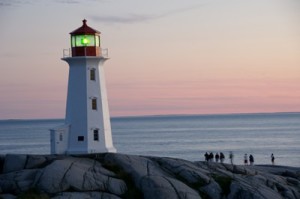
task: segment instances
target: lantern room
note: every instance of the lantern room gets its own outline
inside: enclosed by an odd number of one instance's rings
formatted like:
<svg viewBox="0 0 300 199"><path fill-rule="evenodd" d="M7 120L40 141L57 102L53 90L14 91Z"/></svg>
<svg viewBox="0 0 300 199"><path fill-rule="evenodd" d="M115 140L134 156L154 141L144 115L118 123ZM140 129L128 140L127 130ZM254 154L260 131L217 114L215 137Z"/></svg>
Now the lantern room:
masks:
<svg viewBox="0 0 300 199"><path fill-rule="evenodd" d="M102 55L100 45L100 32L92 28L87 25L87 20L83 19L83 25L79 28L75 30L70 33L71 37L72 57L83 56L100 56Z"/></svg>

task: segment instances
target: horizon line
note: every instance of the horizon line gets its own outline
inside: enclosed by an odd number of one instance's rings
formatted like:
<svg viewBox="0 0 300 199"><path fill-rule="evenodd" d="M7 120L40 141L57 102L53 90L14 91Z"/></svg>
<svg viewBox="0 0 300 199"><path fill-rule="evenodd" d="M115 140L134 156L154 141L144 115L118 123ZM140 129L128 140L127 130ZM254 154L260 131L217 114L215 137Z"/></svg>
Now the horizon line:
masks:
<svg viewBox="0 0 300 199"><path fill-rule="evenodd" d="M198 114L170 114L144 115L137 115L119 116L111 116L110 119L129 118L137 118L142 117L140 118L151 117L176 117L185 116L189 117L194 116L210 116L214 115L216 116L235 115L260 115L279 114L300 114L300 111L290 112L282 112L278 111L280 112L258 112L254 113L249 112L235 113L216 113ZM63 120L66 118L40 118L42 119L36 118L28 118L24 119L0 119L0 121L21 121L40 120Z"/></svg>

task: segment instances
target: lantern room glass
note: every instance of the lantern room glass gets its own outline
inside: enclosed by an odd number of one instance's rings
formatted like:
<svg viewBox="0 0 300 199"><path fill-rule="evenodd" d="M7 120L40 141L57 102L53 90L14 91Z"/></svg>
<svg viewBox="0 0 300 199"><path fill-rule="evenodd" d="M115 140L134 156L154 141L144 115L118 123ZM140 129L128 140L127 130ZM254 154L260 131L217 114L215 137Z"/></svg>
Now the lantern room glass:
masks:
<svg viewBox="0 0 300 199"><path fill-rule="evenodd" d="M72 35L71 38L71 46L74 47L79 47L94 46L98 46L96 47L100 46L100 37L97 35Z"/></svg>
<svg viewBox="0 0 300 199"><path fill-rule="evenodd" d="M96 46L99 47L100 47L100 36L95 36L96 42Z"/></svg>

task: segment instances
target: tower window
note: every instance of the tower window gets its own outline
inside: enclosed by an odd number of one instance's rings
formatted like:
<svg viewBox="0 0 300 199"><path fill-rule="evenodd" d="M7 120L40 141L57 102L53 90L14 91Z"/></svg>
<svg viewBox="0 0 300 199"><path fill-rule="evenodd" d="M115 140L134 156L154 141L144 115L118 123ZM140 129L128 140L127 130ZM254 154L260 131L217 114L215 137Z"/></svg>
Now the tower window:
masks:
<svg viewBox="0 0 300 199"><path fill-rule="evenodd" d="M59 141L63 141L63 136L61 132L59 135Z"/></svg>
<svg viewBox="0 0 300 199"><path fill-rule="evenodd" d="M92 108L93 110L97 110L97 98L93 98L95 99L92 99Z"/></svg>
<svg viewBox="0 0 300 199"><path fill-rule="evenodd" d="M84 136L78 136L78 141L84 141Z"/></svg>
<svg viewBox="0 0 300 199"><path fill-rule="evenodd" d="M99 130L98 129L94 129L93 132L94 137L94 141L99 141Z"/></svg>
<svg viewBox="0 0 300 199"><path fill-rule="evenodd" d="M90 72L90 80L96 80L96 75L95 77L96 72L95 74L96 70L95 69L91 69Z"/></svg>

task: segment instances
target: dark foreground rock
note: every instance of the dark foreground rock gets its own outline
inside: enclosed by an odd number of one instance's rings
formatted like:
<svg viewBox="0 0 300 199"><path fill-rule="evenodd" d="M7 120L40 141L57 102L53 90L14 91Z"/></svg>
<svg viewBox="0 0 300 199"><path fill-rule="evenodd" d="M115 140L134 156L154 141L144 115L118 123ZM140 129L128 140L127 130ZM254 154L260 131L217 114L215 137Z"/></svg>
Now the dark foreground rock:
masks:
<svg viewBox="0 0 300 199"><path fill-rule="evenodd" d="M5 199L24 198L59 199L122 199L201 199L199 198L226 199L242 198L249 199L280 199L284 198L293 199L300 199L300 168L276 166L242 166L218 163L194 162L178 159L171 158L149 157L129 155L104 153L106 154L78 156L30 155L7 155L1 159L0 166L2 170L0 176L0 198Z"/></svg>

